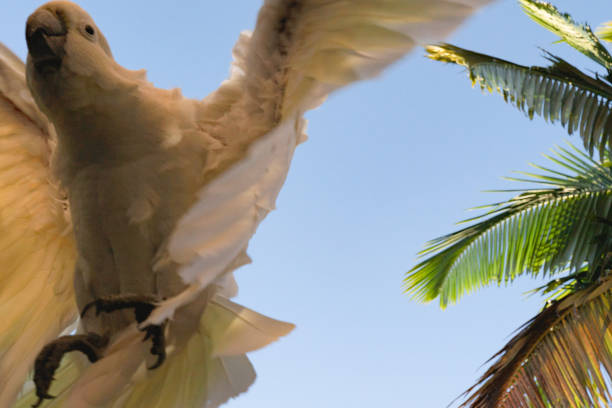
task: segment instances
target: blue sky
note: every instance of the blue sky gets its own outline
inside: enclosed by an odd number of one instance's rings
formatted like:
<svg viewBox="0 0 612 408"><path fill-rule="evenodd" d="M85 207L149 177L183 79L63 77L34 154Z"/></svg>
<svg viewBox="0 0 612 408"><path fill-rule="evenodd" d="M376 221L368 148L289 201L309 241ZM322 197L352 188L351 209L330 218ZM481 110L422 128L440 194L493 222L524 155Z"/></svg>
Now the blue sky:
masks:
<svg viewBox="0 0 612 408"><path fill-rule="evenodd" d="M251 355L259 376L251 391L226 405L231 408L382 407L445 407L483 373L482 364L508 340L512 331L538 311L542 301L537 296L525 297L524 293L538 284L525 278L511 288L490 288L464 298L459 304L442 311L435 304L419 305L401 292L402 279L426 241L455 229L453 223L469 216L465 209L502 198L481 190L515 187L500 178L516 170L528 170L527 162L543 162L541 154L565 139L564 130L538 119L531 122L496 95L483 96L480 91L471 89L463 69L426 60L420 48L373 81L357 84L332 96L322 107L308 114L310 140L297 150L290 175L273 211L251 242L250 253L255 262L236 273L240 287L239 302L262 313L298 324L296 330L283 340ZM232 47L241 30L252 28L260 2L243 0L162 2L146 1L90 1L79 2L94 18L107 37L118 62L131 69L146 68L152 81L161 88L180 87L188 97L202 98L227 77ZM556 38L529 20L514 1L499 1L474 17L448 41L458 45L528 65L544 63L537 47L544 47L589 70L595 67L564 44L552 44ZM25 58L24 28L26 16L42 2L26 0L9 1L0 17L0 41ZM589 21L594 27L612 17L607 0L580 1L555 1L559 8L572 13L578 21Z"/></svg>

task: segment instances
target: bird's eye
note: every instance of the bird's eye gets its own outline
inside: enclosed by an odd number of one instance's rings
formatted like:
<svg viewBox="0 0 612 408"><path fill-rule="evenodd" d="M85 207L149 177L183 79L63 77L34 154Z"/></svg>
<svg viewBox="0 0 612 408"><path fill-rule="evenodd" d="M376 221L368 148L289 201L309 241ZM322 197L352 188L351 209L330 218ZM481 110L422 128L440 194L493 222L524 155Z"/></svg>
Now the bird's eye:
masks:
<svg viewBox="0 0 612 408"><path fill-rule="evenodd" d="M95 32L94 28L90 25L86 25L85 30L89 35L94 35L95 33Z"/></svg>

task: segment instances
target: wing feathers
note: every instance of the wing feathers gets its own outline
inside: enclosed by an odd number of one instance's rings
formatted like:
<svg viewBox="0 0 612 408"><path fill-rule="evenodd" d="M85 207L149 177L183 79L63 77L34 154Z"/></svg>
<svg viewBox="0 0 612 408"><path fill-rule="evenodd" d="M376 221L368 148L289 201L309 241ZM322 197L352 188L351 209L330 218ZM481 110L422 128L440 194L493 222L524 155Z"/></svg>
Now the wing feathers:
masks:
<svg viewBox="0 0 612 408"><path fill-rule="evenodd" d="M276 198L285 180L296 144L305 140L305 122L300 119L303 112L316 106L332 91L351 82L372 77L412 49L417 44L427 41L440 40L486 0L352 0L266 0L259 14L253 36L243 33L235 47L231 78L203 102L200 121L224 147L209 153L204 185L195 204L181 219L172 235L167 248L169 258L182 265L180 274L186 283L192 285L187 292L165 302L151 321L172 315L175 308L193 299L198 285L203 289L229 270L230 263L244 249L261 221L275 206Z"/></svg>
<svg viewBox="0 0 612 408"><path fill-rule="evenodd" d="M32 364L37 352L43 345L57 336L76 318L76 308L73 297L72 278L75 256L75 249L72 236L65 233L70 226L64 215L59 192L53 184L49 164L50 148L48 144L48 135L42 131L47 128L47 123L34 104L25 84L24 64L0 44L0 152L0 251L0 312L2 316L0 324L0 407L9 406L17 394Z"/></svg>
<svg viewBox="0 0 612 408"><path fill-rule="evenodd" d="M46 132L48 128L48 122L44 116L37 107L29 91L26 86L25 75L25 65L18 57L2 44L0 42L0 95L8 99L22 114L26 115L31 122L35 124L42 130Z"/></svg>
<svg viewBox="0 0 612 408"><path fill-rule="evenodd" d="M295 120L284 123L252 146L244 160L212 181L202 190L199 201L184 217L179 224L168 245L169 254L175 261L185 264L180 274L187 283L198 282L203 288L225 272L228 265L246 246L255 229L270 209L274 208L274 202L287 174L289 164L298 139L296 130L301 128Z"/></svg>
<svg viewBox="0 0 612 408"><path fill-rule="evenodd" d="M436 0L389 0L385 1L367 0L356 0L351 2L304 0L295 2L299 4L299 12L292 12L293 18L286 62L286 85L281 109L284 115L311 108L327 93L355 81L370 78L377 75L387 66L403 56L416 45L439 41L450 33L469 15L486 2L475 0L444 1ZM278 1L267 1L265 7L280 7L288 2ZM260 25L267 23L260 17Z"/></svg>

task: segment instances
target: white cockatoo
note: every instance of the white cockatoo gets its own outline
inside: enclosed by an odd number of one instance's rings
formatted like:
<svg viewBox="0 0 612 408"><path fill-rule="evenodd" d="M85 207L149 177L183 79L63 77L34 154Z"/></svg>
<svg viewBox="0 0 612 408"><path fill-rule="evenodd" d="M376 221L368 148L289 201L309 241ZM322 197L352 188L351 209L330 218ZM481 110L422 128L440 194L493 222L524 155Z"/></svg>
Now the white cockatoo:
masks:
<svg viewBox="0 0 612 408"><path fill-rule="evenodd" d="M235 47L230 78L203 100L185 99L178 90L159 90L146 80L144 71L129 71L114 61L109 45L91 17L73 2L55 1L43 5L30 16L25 30L29 53L26 65L0 44L0 302L0 408L23 407L42 402L45 407L79 408L100 407L216 407L249 387L256 375L245 354L264 346L290 332L294 325L271 319L230 301L237 288L232 272L249 261L246 251L251 236L273 205L286 176L295 147L306 138L303 112L318 106L329 93L352 82L372 77L419 44L441 40L487 0L265 0L252 33L242 33ZM25 380L34 370L34 382Z"/></svg>

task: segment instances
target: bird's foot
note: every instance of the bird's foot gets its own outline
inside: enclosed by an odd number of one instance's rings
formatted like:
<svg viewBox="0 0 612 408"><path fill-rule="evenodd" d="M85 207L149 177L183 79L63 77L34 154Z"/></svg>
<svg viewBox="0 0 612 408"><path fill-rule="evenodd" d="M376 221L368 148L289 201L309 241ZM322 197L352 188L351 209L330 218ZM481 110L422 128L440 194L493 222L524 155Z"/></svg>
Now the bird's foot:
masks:
<svg viewBox="0 0 612 408"><path fill-rule="evenodd" d="M150 367L147 369L152 370L158 368L165 361L166 357L166 343L164 331L165 330L166 322L159 325L149 325L141 329L146 333L144 341L151 339L152 343L152 346L150 350L151 354L157 357L157 361Z"/></svg>
<svg viewBox="0 0 612 408"><path fill-rule="evenodd" d="M39 353L35 361L34 368L34 381L36 388L36 394L38 401L31 407L35 408L38 407L47 399L53 399L54 396L49 395L48 391L54 378L53 377L55 372L59 366L62 358L67 353L73 351L79 351L86 355L90 362L94 363L99 360L105 347L108 345L108 337L93 333L81 335L63 336L46 345Z"/></svg>
<svg viewBox="0 0 612 408"><path fill-rule="evenodd" d="M150 315L157 305L158 300L152 296L142 295L121 295L117 296L111 296L97 299L87 304L83 309L81 313L82 317L94 306L98 316L101 312L110 313L120 310L134 309L135 319L138 323L143 323ZM148 369L154 369L160 366L164 361L166 357L165 344L166 346L164 331L166 324L165 322L159 325L149 325L139 329L146 333L143 342L151 338L152 346L150 350L151 354L157 357L157 362Z"/></svg>

